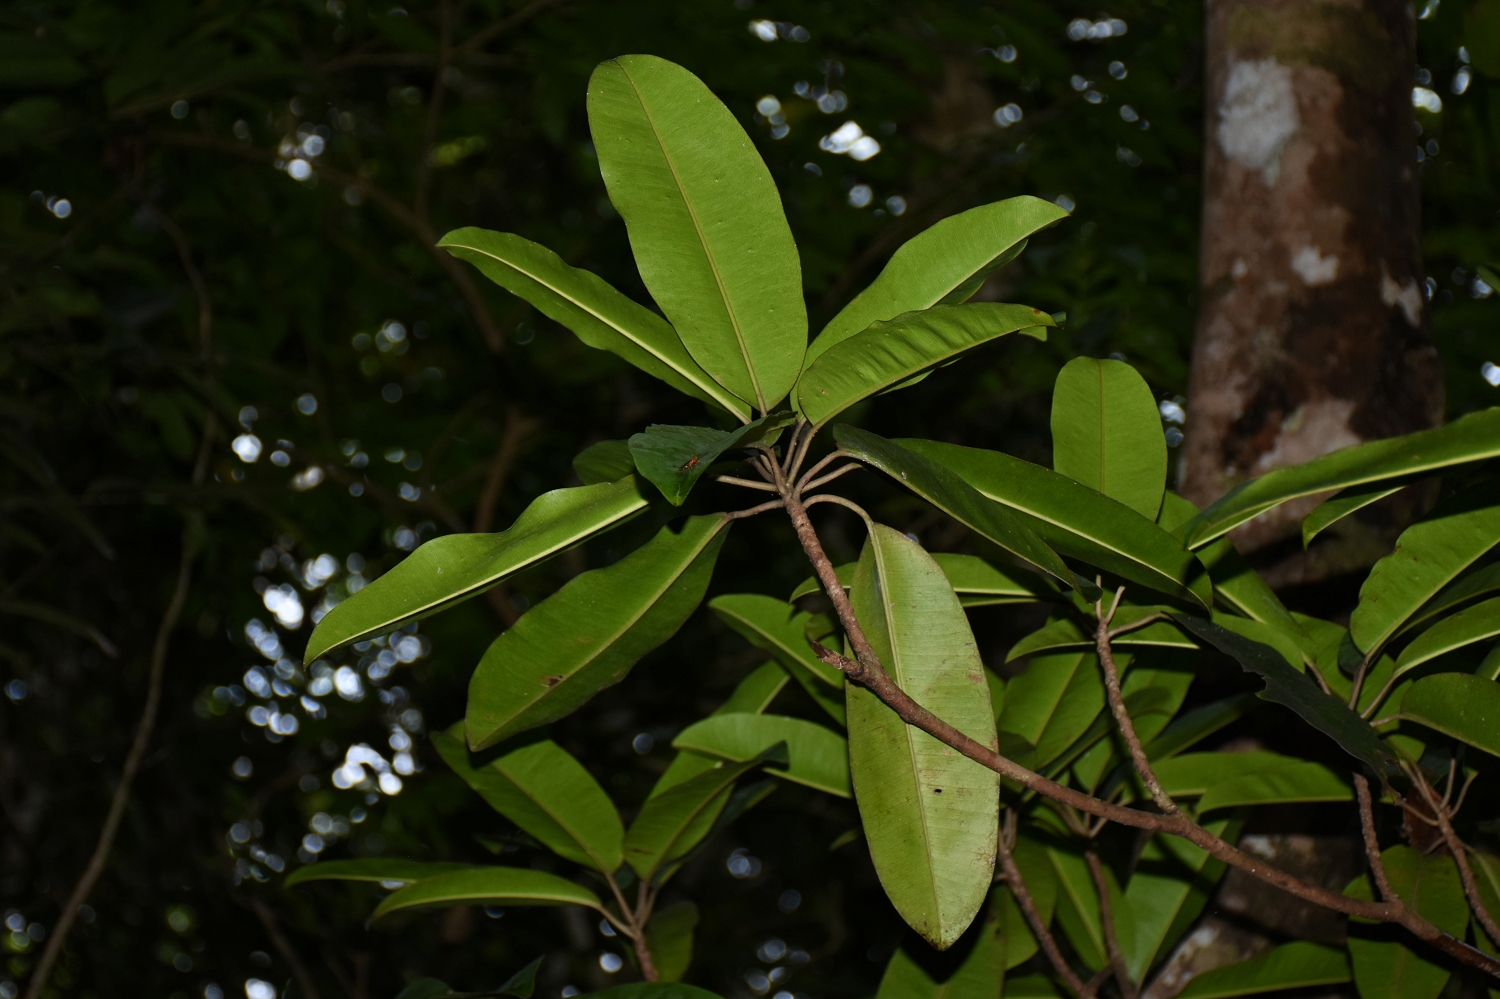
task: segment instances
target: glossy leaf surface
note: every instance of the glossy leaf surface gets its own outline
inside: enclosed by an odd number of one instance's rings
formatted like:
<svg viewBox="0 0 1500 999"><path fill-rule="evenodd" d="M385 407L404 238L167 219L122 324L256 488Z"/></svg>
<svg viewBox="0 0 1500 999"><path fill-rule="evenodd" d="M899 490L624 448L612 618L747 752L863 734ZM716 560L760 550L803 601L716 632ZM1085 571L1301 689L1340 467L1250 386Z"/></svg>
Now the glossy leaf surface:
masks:
<svg viewBox="0 0 1500 999"><path fill-rule="evenodd" d="M953 360L964 353L1015 331L1045 340L1045 327L1056 325L1047 313L1027 306L990 303L938 306L876 323L826 351L808 366L796 384L799 409L810 422L820 426L860 400L900 385L918 374Z"/></svg>
<svg viewBox="0 0 1500 999"><path fill-rule="evenodd" d="M907 724L866 689L851 684L848 689L850 765L860 813L875 869L891 901L909 925L940 950L952 945L974 919L990 887L995 856L999 797L998 776ZM850 599L879 661L897 684L917 701L983 745L997 745L984 669L963 611L940 569L921 547L896 530L877 523L863 550Z"/></svg>
<svg viewBox="0 0 1500 999"><path fill-rule="evenodd" d="M745 421L750 418L750 406L713 380L692 358L674 330L662 317L627 297L590 271L570 266L553 251L517 235L469 227L449 232L437 245L471 263L493 281L537 308L547 317L571 329L587 346L610 351L682 392L715 403Z"/></svg>
<svg viewBox="0 0 1500 999"><path fill-rule="evenodd" d="M1347 489L1321 504L1304 518L1301 527L1302 541L1305 549L1317 535L1330 526L1364 508L1400 491L1407 483L1403 481L1396 484L1378 483Z"/></svg>
<svg viewBox="0 0 1500 999"><path fill-rule="evenodd" d="M307 663L339 646L386 632L407 621L420 619L477 594L514 573L545 560L631 518L648 505L639 482L633 477L616 482L550 491L534 500L508 530L495 534L448 535L426 542L399 564L332 609L314 629L303 658Z"/></svg>
<svg viewBox="0 0 1500 999"><path fill-rule="evenodd" d="M978 287L978 280L1005 262L1031 235L1064 219L1068 214L1053 203L1029 196L1021 196L971 209L939 221L898 248L877 278L835 316L808 347L805 366L810 366L823 352L868 328L872 323L889 320L908 312L966 300Z"/></svg>
<svg viewBox="0 0 1500 999"><path fill-rule="evenodd" d="M1178 995L1178 999L1218 999L1345 983L1351 980L1352 972L1345 951L1308 941L1295 941L1278 947L1267 953L1247 961L1215 969L1196 975Z"/></svg>
<svg viewBox="0 0 1500 999"><path fill-rule="evenodd" d="M1397 540L1395 550L1377 562L1361 586L1359 601L1350 618L1350 633L1359 649L1367 653L1381 646L1430 600L1500 541L1500 504L1497 500L1497 482L1490 480L1444 502L1426 518L1406 529Z"/></svg>
<svg viewBox="0 0 1500 999"><path fill-rule="evenodd" d="M1022 571L1002 568L978 556L948 553L930 553L965 607L1034 602L1058 597L1058 590L1044 577ZM794 601L811 594L822 592L821 583L816 576L811 576L798 586L787 599ZM835 567L835 572L846 590L851 585L856 562Z"/></svg>
<svg viewBox="0 0 1500 999"><path fill-rule="evenodd" d="M1457 673L1441 673L1417 680L1405 693L1400 706L1401 717L1450 736L1500 758L1500 683L1484 677Z"/></svg>
<svg viewBox="0 0 1500 999"><path fill-rule="evenodd" d="M381 902L371 916L376 919L394 912L417 907L463 905L530 906L535 905L583 905L603 912L599 898L590 890L558 876L541 871L512 867L491 866L470 868L427 877L395 892Z"/></svg>
<svg viewBox="0 0 1500 999"><path fill-rule="evenodd" d="M518 747L488 762L476 763L470 758L461 722L448 732L434 732L431 737L443 760L493 808L558 855L608 874L621 866L624 828L615 806L590 773L574 757L551 740L541 740Z"/></svg>
<svg viewBox="0 0 1500 999"><path fill-rule="evenodd" d="M1076 647L1094 648L1097 642L1092 629L1094 622L1080 621L1075 615L1064 613L1049 620L1043 627L1019 640L1007 654L1006 661L1013 661L1021 656L1054 649ZM1169 621L1158 621L1121 634L1111 643L1116 646L1147 645L1191 649L1199 645ZM1161 608L1121 607L1112 623L1116 626L1124 626L1161 610Z"/></svg>
<svg viewBox="0 0 1500 999"><path fill-rule="evenodd" d="M1182 543L1151 520L1068 477L1003 453L931 441L899 440L894 443L922 455L952 471L987 498L1024 518L1028 527L1059 552L1115 574L1128 581L1190 601L1206 609L1212 606L1212 585L1202 567Z"/></svg>
<svg viewBox="0 0 1500 999"><path fill-rule="evenodd" d="M532 609L492 643L471 678L466 721L470 748L482 749L512 735L568 715L600 690L622 680L639 659L673 635L700 603L727 532L725 517L721 514L690 519L679 528L665 527L650 542L610 566L582 573Z"/></svg>
<svg viewBox="0 0 1500 999"><path fill-rule="evenodd" d="M1500 406L1465 415L1443 427L1398 438L1380 440L1340 450L1300 465L1272 471L1233 490L1197 515L1184 534L1194 549L1289 500L1337 489L1395 480L1500 456Z"/></svg>
<svg viewBox="0 0 1500 999"><path fill-rule="evenodd" d="M1351 921L1348 948L1355 983L1362 999L1436 999L1450 977L1451 969L1428 958L1433 953L1387 924L1374 926L1358 919ZM1470 915L1455 865L1450 857L1438 855L1426 856L1409 846L1399 845L1386 849L1381 855L1391 888L1408 906L1446 932L1462 939ZM1362 899L1373 898L1369 875L1360 875L1344 893Z"/></svg>
<svg viewBox="0 0 1500 999"><path fill-rule="evenodd" d="M1154 522L1161 505L1167 470L1167 452L1161 420L1152 391L1133 367L1120 360L1079 357L1068 362L1059 373L1054 386L1051 415L1053 470L1121 503Z"/></svg>
<svg viewBox="0 0 1500 999"><path fill-rule="evenodd" d="M1500 634L1500 598L1493 598L1470 606L1443 619L1422 633L1403 649L1396 663L1397 672L1405 672L1446 653Z"/></svg>
<svg viewBox="0 0 1500 999"><path fill-rule="evenodd" d="M721 431L709 427L652 425L644 432L633 435L629 441L629 450L641 475L656 485L666 499L674 505L681 505L697 481L720 455L732 448L747 446L790 424L794 418L788 413L781 416L763 417L735 430Z"/></svg>
<svg viewBox="0 0 1500 999"><path fill-rule="evenodd" d="M840 423L833 431L840 447L858 459L879 469L956 520L1025 561L1071 586L1076 585L1073 575L1061 558L1012 512L988 500L957 473L932 460L878 436Z"/></svg>
<svg viewBox="0 0 1500 999"><path fill-rule="evenodd" d="M1500 562L1492 562L1468 571L1442 590L1409 619L1398 634L1409 632L1422 627L1468 602L1500 591Z"/></svg>
<svg viewBox="0 0 1500 999"><path fill-rule="evenodd" d="M840 797L851 798L847 741L835 732L814 723L792 717L745 713L727 713L715 715L689 726L672 741L673 748L692 751L738 763L753 760L778 743L786 743L789 760L787 768L769 767L767 773Z"/></svg>
<svg viewBox="0 0 1500 999"><path fill-rule="evenodd" d="M624 219L641 278L695 360L720 384L764 413L786 396L800 371L808 338L799 259L774 181L748 136L730 111L696 76L679 66L653 56L629 55L599 64L589 82L588 117L600 167L611 201Z"/></svg>
<svg viewBox="0 0 1500 999"><path fill-rule="evenodd" d="M284 883L286 887L313 880L346 880L371 882L410 883L432 876L472 868L469 864L404 860L396 858L367 858L369 859L325 861L300 867L288 874Z"/></svg>

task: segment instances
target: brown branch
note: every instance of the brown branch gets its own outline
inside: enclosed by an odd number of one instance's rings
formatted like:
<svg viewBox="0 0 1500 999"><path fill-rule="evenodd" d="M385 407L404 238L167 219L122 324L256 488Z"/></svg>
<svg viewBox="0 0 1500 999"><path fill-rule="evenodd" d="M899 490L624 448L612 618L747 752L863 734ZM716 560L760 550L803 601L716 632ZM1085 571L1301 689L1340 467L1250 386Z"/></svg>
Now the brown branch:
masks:
<svg viewBox="0 0 1500 999"><path fill-rule="evenodd" d="M1109 964L1124 999L1134 999L1139 994L1135 984L1130 978L1124 955L1117 938L1108 883L1103 867L1097 855L1093 850L1088 850L1085 855L1098 896L1102 929L1109 957Z"/></svg>
<svg viewBox="0 0 1500 999"><path fill-rule="evenodd" d="M873 520L865 510L857 504L837 494L825 493L827 494L818 494L799 501L804 508L820 503L834 503L849 509L857 514L869 525L873 525Z"/></svg>
<svg viewBox="0 0 1500 999"><path fill-rule="evenodd" d="M777 492L776 487L772 484L764 482L759 482L729 475L715 476L715 481L726 484L735 485L754 490L763 491Z"/></svg>
<svg viewBox="0 0 1500 999"><path fill-rule="evenodd" d="M290 967L302 994L302 999L320 999L320 995L308 970L279 926L275 914L267 903L257 896L250 896L249 903L251 908L264 928L274 947Z"/></svg>
<svg viewBox="0 0 1500 999"><path fill-rule="evenodd" d="M1015 862L1007 835L1002 831L997 854L1006 882L1039 945L1059 976L1078 999L1092 999L1098 985L1085 984L1067 963L1048 927L1042 919L1018 866Z"/></svg>
<svg viewBox="0 0 1500 999"><path fill-rule="evenodd" d="M1162 787L1151 766L1125 705L1116 664L1113 658L1109 625L1118 609L1124 590L1123 586L1116 591L1113 605L1107 615L1103 610L1102 600L1095 604L1098 621L1096 628L1096 647L1104 676L1110 708L1130 754L1134 766L1157 806L1164 813L1170 815L1179 814L1179 808Z"/></svg>
<svg viewBox="0 0 1500 999"><path fill-rule="evenodd" d="M776 509L781 508L784 504L781 499L775 499L753 507L727 514L726 521L732 521L743 519Z"/></svg>
<svg viewBox="0 0 1500 999"><path fill-rule="evenodd" d="M1372 874L1381 899L1387 902L1399 902L1398 897L1391 888L1385 870L1374 822L1373 807L1367 781L1362 774L1355 773L1353 779L1357 797L1362 829L1363 842Z"/></svg>
<svg viewBox="0 0 1500 999"><path fill-rule="evenodd" d="M1485 931L1496 944L1500 946L1500 928L1480 897L1476 880L1467 857L1467 847L1457 835L1452 826L1446 800L1440 803L1424 776L1417 768L1412 767L1417 785L1433 810L1444 840L1458 868L1465 895L1475 916ZM1450 768L1448 795L1451 795L1454 778Z"/></svg>
<svg viewBox="0 0 1500 999"><path fill-rule="evenodd" d="M637 906L630 920L636 931L632 940L643 978L648 982L658 982L659 976L647 944L645 928L650 916L653 900L650 895L648 880L639 882Z"/></svg>
<svg viewBox="0 0 1500 999"><path fill-rule="evenodd" d="M862 469L864 465L857 463L850 463L839 468L833 472L819 477L799 488L806 489L818 489L850 472Z"/></svg>
<svg viewBox="0 0 1500 999"><path fill-rule="evenodd" d="M1216 858L1294 896L1338 912L1383 922L1397 922L1419 938L1461 961L1500 978L1500 960L1457 939L1398 902L1376 902L1353 899L1299 879L1223 841L1182 814L1154 814L1103 801L1050 780L1000 755L994 748L979 743L918 704L890 678L875 656L800 501L789 497L786 506L803 548L833 605L858 658L854 661L814 643L814 649L820 660L841 670L852 681L866 687L908 724L918 728L971 759L1030 790L1084 812L1131 827L1176 835L1193 843Z"/></svg>

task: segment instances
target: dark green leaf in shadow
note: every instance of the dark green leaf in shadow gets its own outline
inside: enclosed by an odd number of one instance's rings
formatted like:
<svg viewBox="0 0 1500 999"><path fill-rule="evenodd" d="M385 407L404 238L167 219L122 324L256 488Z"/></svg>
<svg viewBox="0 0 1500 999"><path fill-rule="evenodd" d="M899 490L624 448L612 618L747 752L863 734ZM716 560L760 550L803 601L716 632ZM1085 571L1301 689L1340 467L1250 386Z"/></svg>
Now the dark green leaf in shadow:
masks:
<svg viewBox="0 0 1500 999"><path fill-rule="evenodd" d="M301 867L289 873L284 883L288 887L313 880L343 880L408 884L435 875L470 869L475 865L456 863L412 861L394 858L368 858L370 859L326 861Z"/></svg>
<svg viewBox="0 0 1500 999"><path fill-rule="evenodd" d="M393 912L416 907L443 907L457 905L545 906L577 904L604 912L601 902L593 892L568 880L545 872L519 868L493 866L471 868L427 877L391 894L375 910L371 918L378 919Z"/></svg>
<svg viewBox="0 0 1500 999"><path fill-rule="evenodd" d="M715 715L689 726L672 741L673 748L691 751L737 763L753 760L777 743L785 743L790 758L786 768L768 768L767 773L840 797L851 798L847 741L840 735L814 723L792 717L745 713L727 713Z"/></svg>
<svg viewBox="0 0 1500 999"><path fill-rule="evenodd" d="M1213 969L1195 976L1178 995L1178 999L1223 999L1295 989L1341 984L1352 980L1352 973L1348 958L1343 950L1307 941L1293 941L1248 961Z"/></svg>
<svg viewBox="0 0 1500 999"><path fill-rule="evenodd" d="M767 662L754 670L741 681L728 699L716 709L710 717L733 713L759 713L764 711L790 680L787 671L776 662ZM721 764L716 759L691 752L679 752L653 787L649 797L654 797L701 773L717 768Z"/></svg>
<svg viewBox="0 0 1500 999"><path fill-rule="evenodd" d="M583 450L571 461L575 472L586 485L613 482L633 473L636 468L627 440L601 440Z"/></svg>
<svg viewBox="0 0 1500 999"><path fill-rule="evenodd" d="M1303 520L1301 527L1301 538L1305 549L1315 537L1330 526L1364 508L1400 491L1416 479L1404 479L1355 487L1347 489L1316 507Z"/></svg>
<svg viewBox="0 0 1500 999"><path fill-rule="evenodd" d="M699 921L698 907L692 902L684 900L662 908L653 913L646 927L646 943L661 982L678 982L686 975L692 959L695 928Z"/></svg>
<svg viewBox="0 0 1500 999"><path fill-rule="evenodd" d="M633 435L629 441L629 450L641 475L656 485L666 499L674 505L681 505L696 482L719 456L731 448L748 446L758 442L772 442L781 429L793 422L793 414L783 413L761 418L742 427L727 431L695 426L650 425L645 432Z"/></svg>
<svg viewBox="0 0 1500 999"><path fill-rule="evenodd" d="M1500 635L1500 596L1467 607L1439 621L1418 636L1403 649L1396 662L1396 673L1400 674L1456 649Z"/></svg>
<svg viewBox="0 0 1500 999"><path fill-rule="evenodd" d="M1401 702L1400 716L1457 739L1500 758L1500 683L1484 677L1457 673L1441 673L1417 680L1406 692Z"/></svg>
<svg viewBox="0 0 1500 999"><path fill-rule="evenodd" d="M1372 925L1365 920L1351 919L1348 946L1355 984L1362 999L1437 999L1452 973L1451 967L1430 960L1435 954L1391 924ZM1470 914L1456 867L1451 857L1440 855L1427 856L1407 845L1396 845L1381 853L1390 887L1409 907L1444 931L1463 940ZM1349 885L1344 894L1367 901L1373 898L1370 876L1363 873Z"/></svg>

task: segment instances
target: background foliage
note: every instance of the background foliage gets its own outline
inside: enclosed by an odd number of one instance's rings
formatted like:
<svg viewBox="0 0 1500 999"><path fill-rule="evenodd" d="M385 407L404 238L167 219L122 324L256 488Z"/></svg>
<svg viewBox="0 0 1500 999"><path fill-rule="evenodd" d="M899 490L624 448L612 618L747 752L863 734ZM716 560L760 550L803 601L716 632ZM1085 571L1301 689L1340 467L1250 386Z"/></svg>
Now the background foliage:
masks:
<svg viewBox="0 0 1500 999"><path fill-rule="evenodd" d="M639 538L614 535L434 622L400 650L394 670L258 698L246 670L298 655L324 589L374 577L427 536L507 524L536 493L568 479L577 450L652 422L701 423L701 412L495 290L458 277L429 249L436 235L464 224L522 233L645 299L588 141L582 93L594 64L621 52L653 52L698 72L751 130L787 202L814 325L826 320L906 237L952 212L1018 193L1069 199L1078 209L980 294L1070 313L1069 328L1046 343L1010 342L852 417L879 433L900 405L904 433L1000 449L1047 464L1049 390L1058 368L1076 354L1126 356L1165 400L1183 391L1192 324L1201 122L1196 5L1125 3L1107 13L1077 5L669 3L478 3L401 7L330 3L22 3L0 14L2 273L4 677L0 790L6 828L0 887L10 921L6 975L20 981L91 847L141 704L147 663L184 547L194 553L193 586L169 655L163 719L107 875L55 981L64 994L109 994L121 980L161 994L239 991L250 977L286 985L294 953L326 994L385 995L436 967L457 987L488 987L545 950L544 986L605 984L594 925L510 912L494 922L468 910L363 929L374 889L280 890L278 872L311 844L327 855L479 860L518 844L438 761L425 735L459 717L469 670L497 628L580 569L610 563ZM807 955L794 987L810 994L869 995L902 931L858 849L827 850L854 822L852 805L785 788L680 877L724 903L705 908L694 978L729 994L773 938ZM1423 11L1422 64L1446 109L1424 116L1424 240L1452 416L1492 402L1493 389L1474 375L1493 342L1494 307L1472 268L1496 257L1498 93L1482 71L1453 94L1462 43L1480 70L1495 61L1464 23L1489 11L1453 3ZM555 734L621 800L640 800L668 762L671 736L718 703L759 658L704 614L628 681L629 707L586 707ZM336 789L333 776L355 744L420 767L392 794ZM758 592L786 592L807 574L793 559L725 565ZM1041 620L995 610L977 624L989 663ZM880 514L943 549L942 526L891 493ZM818 145L851 119L881 147L862 162ZM1129 29L1103 38L1069 39L1077 17ZM247 707L275 704L284 734L247 720ZM260 440L260 460L247 464L230 447L242 432ZM784 525L748 523L744 536L788 541ZM858 554L834 529L826 538L840 562ZM316 462L340 469L317 484L303 473ZM1013 103L1022 116L1002 129L994 114ZM756 111L771 94L785 120Z"/></svg>

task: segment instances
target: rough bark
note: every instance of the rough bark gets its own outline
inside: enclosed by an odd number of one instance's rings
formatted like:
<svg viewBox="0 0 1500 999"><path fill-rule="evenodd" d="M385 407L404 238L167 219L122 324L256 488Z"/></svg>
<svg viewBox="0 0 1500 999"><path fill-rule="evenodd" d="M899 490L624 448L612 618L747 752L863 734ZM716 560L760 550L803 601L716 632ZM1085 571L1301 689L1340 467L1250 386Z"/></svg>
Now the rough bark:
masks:
<svg viewBox="0 0 1500 999"><path fill-rule="evenodd" d="M1205 181L1200 276L1201 296L1180 477L1183 493L1202 506L1245 479L1356 443L1427 428L1440 421L1443 405L1442 370L1426 329L1418 233L1419 211L1411 87L1415 68L1415 24L1408 0L1207 0ZM1235 532L1241 550L1257 549L1289 533L1317 499L1287 505Z"/></svg>

